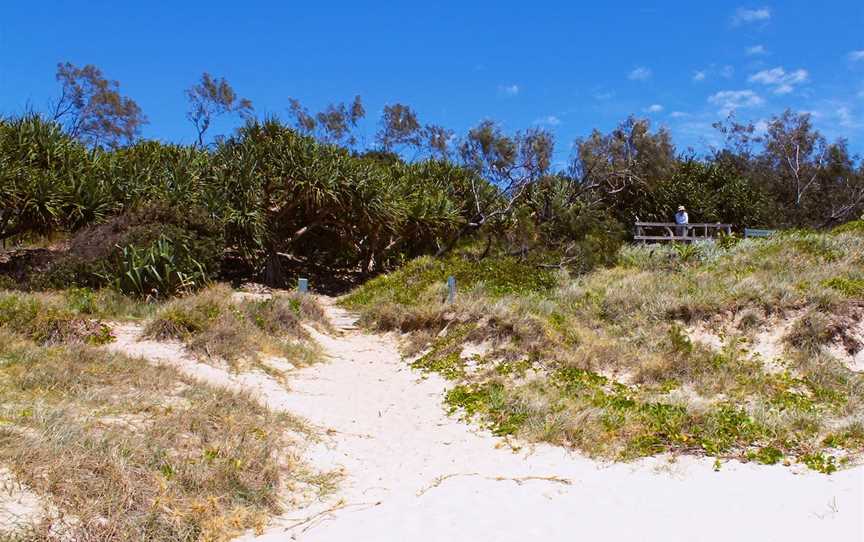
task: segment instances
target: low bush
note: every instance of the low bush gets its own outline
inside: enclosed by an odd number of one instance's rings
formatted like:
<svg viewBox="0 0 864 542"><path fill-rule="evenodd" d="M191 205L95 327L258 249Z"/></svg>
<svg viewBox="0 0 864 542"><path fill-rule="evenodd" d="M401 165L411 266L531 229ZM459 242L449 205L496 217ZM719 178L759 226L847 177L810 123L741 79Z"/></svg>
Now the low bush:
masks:
<svg viewBox="0 0 864 542"><path fill-rule="evenodd" d="M831 317L823 313L816 311L810 311L795 321L785 338L787 342L796 348L811 352L817 352L824 346L829 345L839 331L836 326Z"/></svg>
<svg viewBox="0 0 864 542"><path fill-rule="evenodd" d="M44 345L71 344L104 344L113 340L110 327L96 319L81 315L65 306L61 300L44 295L0 291L0 328L4 328L27 337L37 343Z"/></svg>
<svg viewBox="0 0 864 542"><path fill-rule="evenodd" d="M283 356L296 365L305 365L315 361L320 357L319 349L300 323L304 322L327 326L324 313L311 296L282 294L266 299L242 299L235 301L231 289L223 285L214 285L198 293L166 303L156 314L144 331L149 336L160 340L174 339L183 341L190 350L209 358L226 361L236 369L248 362L264 370L270 369L258 359L262 356Z"/></svg>
<svg viewBox="0 0 864 542"><path fill-rule="evenodd" d="M548 255L533 255L526 257L503 255L480 256L480 251L475 247L465 247L444 258L422 257L415 259L393 273L377 277L356 290L345 299L345 304L352 307L374 306L389 302L409 306L422 306L428 302L439 303L445 299L447 294L446 284L448 277L453 276L460 293L476 289L489 297L496 298L512 295L527 295L550 292L559 282L555 271L542 265L554 260Z"/></svg>

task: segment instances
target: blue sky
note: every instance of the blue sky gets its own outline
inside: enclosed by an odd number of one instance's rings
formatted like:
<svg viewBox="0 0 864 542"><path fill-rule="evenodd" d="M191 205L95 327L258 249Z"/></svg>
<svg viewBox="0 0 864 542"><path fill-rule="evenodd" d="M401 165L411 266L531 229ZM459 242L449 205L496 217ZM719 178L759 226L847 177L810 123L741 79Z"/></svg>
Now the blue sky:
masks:
<svg viewBox="0 0 864 542"><path fill-rule="evenodd" d="M96 64L142 107L150 121L144 136L189 144L195 132L185 119L185 91L204 71L227 78L240 94L252 100L258 114L285 115L289 97L296 97L312 110L362 95L369 115L363 129L370 141L383 105L399 101L415 108L422 121L438 123L462 133L485 117L497 120L509 131L544 124L558 136L558 157L566 157L572 141L596 128L608 130L632 113L669 128L680 150L691 146L702 152L717 139L710 125L734 108L738 117L758 123L788 107L812 112L817 127L830 137L847 137L853 150L864 152L864 5L863 1L757 3L689 2L638 3L616 2L404 2L396 3L256 1L252 2L8 1L0 18L0 114L14 114L27 107L42 108L57 94L56 63ZM234 122L221 122L213 131L230 132Z"/></svg>

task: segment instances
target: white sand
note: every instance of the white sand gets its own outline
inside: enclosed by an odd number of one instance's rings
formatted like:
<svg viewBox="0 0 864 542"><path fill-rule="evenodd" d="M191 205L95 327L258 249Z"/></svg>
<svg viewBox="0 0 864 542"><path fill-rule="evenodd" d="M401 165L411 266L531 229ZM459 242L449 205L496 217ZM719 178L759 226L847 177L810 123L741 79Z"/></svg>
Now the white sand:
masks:
<svg viewBox="0 0 864 542"><path fill-rule="evenodd" d="M14 475L6 468L0 466L0 534L10 534L35 522L44 516L46 511L46 504L29 488L25 485L20 483Z"/></svg>
<svg viewBox="0 0 864 542"><path fill-rule="evenodd" d="M178 341L158 341L142 338L143 326L132 323L125 324L112 324L112 331L116 338L114 342L107 344L107 348L134 357L141 357L153 362L161 363L175 367L187 375L207 383L236 391L249 391L256 400L274 410L284 410L282 404L286 395L286 388L275 379L260 371L237 373L199 361L192 355L187 353L183 344Z"/></svg>
<svg viewBox="0 0 864 542"><path fill-rule="evenodd" d="M265 542L297 539L309 541L413 541L641 540L722 541L753 540L859 542L864 540L864 468L858 467L826 476L797 467L726 463L720 472L713 472L711 459L680 458L674 463L659 457L632 464L603 464L552 446L538 446L531 452L514 453L493 436L447 416L441 405L446 382L434 375L425 378L402 362L391 338L360 333L353 329L351 316L330 305L328 311L342 336L314 335L332 358L327 362L290 373L290 393L263 374L233 375L183 356L180 346L136 341L137 328L121 328L116 348L167 362L201 379L239 389L253 389L260 400L273 408L289 411L331 431L321 444L308 451L307 459L322 469L342 468L346 476L337 494L306 509L287 513L260 537L249 535L243 539Z"/></svg>
<svg viewBox="0 0 864 542"><path fill-rule="evenodd" d="M490 541L563 540L805 540L864 541L864 469L858 468L827 476L799 469L728 463L717 473L708 459L680 458L672 465L663 457L632 464L602 464L555 447L538 445L532 453L514 453L493 436L446 416L441 403L446 383L435 375L425 378L402 363L391 339L351 331L341 338L316 336L332 357L330 362L294 372L287 409L335 432L329 445L313 451L313 463L343 466L347 476L340 493L329 502L304 512L288 513L281 523L285 526L343 502L345 506L292 529L277 525L255 541L300 540L316 541L369 540ZM340 308L327 308L344 326L352 320Z"/></svg>

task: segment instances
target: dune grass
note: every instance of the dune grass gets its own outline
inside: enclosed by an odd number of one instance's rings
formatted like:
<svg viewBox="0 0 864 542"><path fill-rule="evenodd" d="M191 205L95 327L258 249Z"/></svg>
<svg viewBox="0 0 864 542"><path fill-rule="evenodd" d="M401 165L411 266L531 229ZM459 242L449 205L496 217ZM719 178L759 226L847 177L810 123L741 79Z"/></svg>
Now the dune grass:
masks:
<svg viewBox="0 0 864 542"><path fill-rule="evenodd" d="M246 529L261 529L269 516L276 514L327 477L316 476L303 465L296 452L301 441L313 437L303 425L288 415L270 412L244 395L213 388L190 379L165 366L157 366L85 345L40 346L21 335L0 329L0 463L45 500L53 511L15 533L3 533L8 540L226 540Z"/></svg>
<svg viewBox="0 0 864 542"><path fill-rule="evenodd" d="M85 344L104 344L112 340L110 328L93 316L75 309L62 294L35 294L6 291L0 291L0 328L21 334L40 344L46 345L70 343Z"/></svg>
<svg viewBox="0 0 864 542"><path fill-rule="evenodd" d="M321 358L320 349L301 324L305 323L323 328L329 325L322 309L312 296L297 294L278 294L270 298L234 298L232 290L224 285L214 285L193 295L173 300L163 305L148 324L145 331L147 335L158 340L175 339L183 341L190 350L206 359L227 362L234 370L241 370L250 365L272 373L275 369L263 361L268 357L283 357L296 366L310 365Z"/></svg>
<svg viewBox="0 0 864 542"><path fill-rule="evenodd" d="M425 257L390 275L372 280L345 299L345 305L361 312L363 324L374 328L406 332L407 353L421 355L412 361L415 367L438 372L454 382L446 401L454 412L483 423L499 434L575 447L593 456L626 460L662 452L703 454L769 463L797 461L827 473L864 453L864 378L830 353L828 346L841 343L851 353L863 347L850 329L862 321L862 298L855 285L864 278L864 229L850 226L830 233L792 232L764 240L745 240L726 247L714 244L634 246L622 248L617 266L570 278L508 257L497 272L482 272L470 278L471 268L495 268L496 257L480 260L470 248L439 262ZM758 339L788 318L794 321L778 345L777 367L755 352ZM464 273L456 304L444 304L444 276ZM698 325L713 331L721 344L710 346L690 337ZM467 343L483 343L483 352L466 359L461 353Z"/></svg>

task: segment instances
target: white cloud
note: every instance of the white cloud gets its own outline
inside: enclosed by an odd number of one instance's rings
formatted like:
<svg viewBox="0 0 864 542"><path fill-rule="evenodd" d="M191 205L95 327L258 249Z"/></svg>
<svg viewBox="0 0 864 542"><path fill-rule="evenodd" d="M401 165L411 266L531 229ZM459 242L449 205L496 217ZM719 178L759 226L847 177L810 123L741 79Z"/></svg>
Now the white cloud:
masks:
<svg viewBox="0 0 864 542"><path fill-rule="evenodd" d="M764 99L754 92L750 90L728 90L724 91L720 91L708 97L708 102L720 108L719 111L723 116L734 110L739 109L759 107L765 103Z"/></svg>
<svg viewBox="0 0 864 542"><path fill-rule="evenodd" d="M733 26L739 26L745 24L767 21L771 18L771 12L769 8L764 7L756 9L738 8L732 18L732 22Z"/></svg>
<svg viewBox="0 0 864 542"><path fill-rule="evenodd" d="M848 53L848 56L849 60L853 62L864 61L864 50L855 50L857 51L852 51Z"/></svg>
<svg viewBox="0 0 864 542"><path fill-rule="evenodd" d="M767 51L763 45L756 45L750 47L746 49L746 55L751 56L756 56L763 55L767 54Z"/></svg>
<svg viewBox="0 0 864 542"><path fill-rule="evenodd" d="M608 91L604 92L599 92L594 94L594 98L597 100L604 101L612 99L615 95L615 92L611 91Z"/></svg>
<svg viewBox="0 0 864 542"><path fill-rule="evenodd" d="M815 110L811 110L803 109L798 111L801 114L805 114L809 115L814 119L819 119L823 117L824 116L821 111Z"/></svg>
<svg viewBox="0 0 864 542"><path fill-rule="evenodd" d="M767 134L768 128L768 122L764 119L759 119L753 124L754 128L754 135L761 136Z"/></svg>
<svg viewBox="0 0 864 542"><path fill-rule="evenodd" d="M628 75L628 79L633 80L645 80L649 79L652 75L652 69L642 66L640 66L631 71Z"/></svg>
<svg viewBox="0 0 864 542"><path fill-rule="evenodd" d="M735 68L730 65L726 65L719 67L714 64L712 64L705 68L694 72L691 78L693 82L701 82L711 78L721 77L728 79L732 77L735 72Z"/></svg>
<svg viewBox="0 0 864 542"><path fill-rule="evenodd" d="M662 105L658 104L653 104L643 110L646 112L651 113L657 113L661 112L665 109Z"/></svg>
<svg viewBox="0 0 864 542"><path fill-rule="evenodd" d="M537 124L543 124L551 126L556 126L561 124L561 120L557 116L553 115L549 115L538 119L534 122Z"/></svg>
<svg viewBox="0 0 864 542"><path fill-rule="evenodd" d="M847 127L853 125L852 115L848 107L843 106L843 107L838 108L835 112L839 120L840 125Z"/></svg>
<svg viewBox="0 0 864 542"><path fill-rule="evenodd" d="M807 70L801 69L795 70L787 73L781 66L776 68L760 71L748 78L749 82L758 83L773 87L774 94L787 94L793 91L795 86L807 81L809 77Z"/></svg>
<svg viewBox="0 0 864 542"><path fill-rule="evenodd" d="M670 113L670 117L675 118L685 118L690 116L690 114L685 112L678 111L674 111Z"/></svg>
<svg viewBox="0 0 864 542"><path fill-rule="evenodd" d="M499 90L505 94L512 96L518 95L521 89L517 84L512 84L510 85L503 85L499 87Z"/></svg>
<svg viewBox="0 0 864 542"><path fill-rule="evenodd" d="M839 125L845 128L854 129L858 129L864 127L864 118L858 119L851 108L845 105L842 105L834 111L834 116L837 120Z"/></svg>

